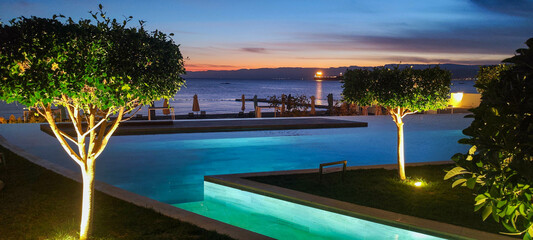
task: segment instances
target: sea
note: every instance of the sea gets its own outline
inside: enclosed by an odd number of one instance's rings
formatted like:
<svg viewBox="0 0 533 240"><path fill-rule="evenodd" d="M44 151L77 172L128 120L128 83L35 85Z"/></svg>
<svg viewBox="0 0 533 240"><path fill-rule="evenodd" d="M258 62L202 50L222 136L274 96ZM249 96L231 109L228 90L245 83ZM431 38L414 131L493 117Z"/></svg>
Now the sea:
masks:
<svg viewBox="0 0 533 240"><path fill-rule="evenodd" d="M176 115L185 115L192 112L193 96L197 93L199 101L200 109L208 114L228 114L241 112L242 104L240 100L244 93L246 99L252 99L256 94L259 99L273 96L290 95L304 95L308 97L315 96L317 105L327 105L327 94L333 94L334 101L340 101L342 98L342 83L338 81L293 80L282 79L262 80L228 79L187 79L186 84L174 97L169 103L174 109ZM7 104L0 100L0 117L8 118L11 114L17 117L21 117L26 106L16 103ZM476 89L473 87L474 81L464 80L453 80L451 87L451 92L477 93ZM253 101L247 101L245 105L245 112L253 111ZM137 114L147 115L147 107L143 107ZM154 106L163 106L163 101L156 101ZM259 103L259 105L269 105L266 103ZM161 114L161 111L155 114Z"/></svg>

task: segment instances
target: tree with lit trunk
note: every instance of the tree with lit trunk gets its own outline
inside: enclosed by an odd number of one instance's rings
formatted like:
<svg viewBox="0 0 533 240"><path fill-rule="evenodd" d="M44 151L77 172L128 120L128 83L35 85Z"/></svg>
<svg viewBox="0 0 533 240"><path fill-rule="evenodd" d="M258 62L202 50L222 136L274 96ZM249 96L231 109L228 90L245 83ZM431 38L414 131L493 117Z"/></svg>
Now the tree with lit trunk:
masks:
<svg viewBox="0 0 533 240"><path fill-rule="evenodd" d="M9 103L16 101L34 109L47 120L53 133L65 151L80 166L83 184L82 214L80 228L80 239L88 239L91 227L93 206L95 163L97 158L104 150L110 138L128 113L161 98L171 99L185 82L180 75L185 73L182 56L177 45L165 34L158 31L148 32L144 29L142 20L139 27L125 27L131 18L120 21L106 17L100 4L100 11L91 14L94 20L83 19L76 22L71 19L60 21L64 16L55 16L51 19L33 17L29 18L22 17L12 20L7 24L0 24L0 99ZM76 134L70 135L58 128L53 115L53 105L66 108Z"/></svg>
<svg viewBox="0 0 533 240"><path fill-rule="evenodd" d="M401 69L398 67L393 68L377 67L372 70L362 69L347 70L344 76L343 93L344 101L357 104L361 106L367 106L376 105L386 107L397 127L397 155L399 176L402 181L406 179L405 173L403 119L407 115L422 111L446 108L449 97L451 75L449 71L444 70L437 67L418 70L410 68L405 68Z"/></svg>

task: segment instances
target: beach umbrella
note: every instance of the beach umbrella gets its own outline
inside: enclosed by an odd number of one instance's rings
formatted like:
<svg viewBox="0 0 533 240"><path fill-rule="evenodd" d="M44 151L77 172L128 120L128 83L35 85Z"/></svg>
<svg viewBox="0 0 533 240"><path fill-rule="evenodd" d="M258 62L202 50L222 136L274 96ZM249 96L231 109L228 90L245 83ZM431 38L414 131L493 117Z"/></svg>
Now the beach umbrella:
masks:
<svg viewBox="0 0 533 240"><path fill-rule="evenodd" d="M241 109L243 113L245 110L245 96L243 93L242 98L242 106Z"/></svg>
<svg viewBox="0 0 533 240"><path fill-rule="evenodd" d="M286 96L283 94L282 93L281 99L282 107L281 105L280 115L282 116L284 115L285 107L285 100Z"/></svg>
<svg viewBox="0 0 533 240"><path fill-rule="evenodd" d="M198 99L198 97L196 93L193 98L193 102L192 111L195 112L199 112L200 110Z"/></svg>
<svg viewBox="0 0 533 240"><path fill-rule="evenodd" d="M165 115L169 115L170 113L168 100L166 99L165 98L163 105L164 109L163 110L163 114Z"/></svg>
<svg viewBox="0 0 533 240"><path fill-rule="evenodd" d="M316 114L315 107L315 96L311 96L310 99L311 97L311 109L310 113L311 115L315 115Z"/></svg>

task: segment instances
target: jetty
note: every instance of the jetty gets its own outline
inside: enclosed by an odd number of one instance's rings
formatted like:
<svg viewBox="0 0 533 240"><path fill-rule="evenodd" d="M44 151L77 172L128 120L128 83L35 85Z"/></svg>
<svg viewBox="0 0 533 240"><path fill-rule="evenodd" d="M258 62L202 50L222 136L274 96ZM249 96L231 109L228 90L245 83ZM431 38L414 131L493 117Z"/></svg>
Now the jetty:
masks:
<svg viewBox="0 0 533 240"><path fill-rule="evenodd" d="M265 103L269 103L271 102L267 99L263 98L259 99L258 97L257 102ZM326 105L315 105L315 108L326 109L328 109L328 106ZM245 99L245 101L250 102L254 102L254 99ZM235 101L242 102L242 99L238 98L239 99L235 99ZM295 102L294 104L296 104Z"/></svg>

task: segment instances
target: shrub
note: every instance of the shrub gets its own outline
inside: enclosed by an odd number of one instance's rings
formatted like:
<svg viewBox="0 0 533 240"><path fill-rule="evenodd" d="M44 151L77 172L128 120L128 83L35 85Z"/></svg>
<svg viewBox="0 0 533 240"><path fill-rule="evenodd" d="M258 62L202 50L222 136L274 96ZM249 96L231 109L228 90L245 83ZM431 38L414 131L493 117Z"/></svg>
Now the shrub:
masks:
<svg viewBox="0 0 533 240"><path fill-rule="evenodd" d="M268 97L270 106L275 107L282 107L283 103L281 102L284 101L286 109L284 112L284 116L308 116L308 111L310 107L310 99L307 98L306 95L297 95L293 96L290 94L287 96L283 95L278 98L276 95Z"/></svg>
<svg viewBox="0 0 533 240"><path fill-rule="evenodd" d="M512 234L517 235L524 234L523 239L533 239L533 207L532 203L533 185L533 82L533 37L526 42L528 49L517 49L517 55L503 61L512 65L507 67L502 65L490 69L493 73L485 74L482 70L480 77L475 86L482 90L482 101L479 107L472 109L474 119L470 126L463 131L469 138L461 139L460 143L472 145L468 153L458 153L452 157L458 166L446 174L445 179L454 179L452 186L465 186L475 191L475 211L481 211L481 216L484 221L491 215L494 221L499 222Z"/></svg>

